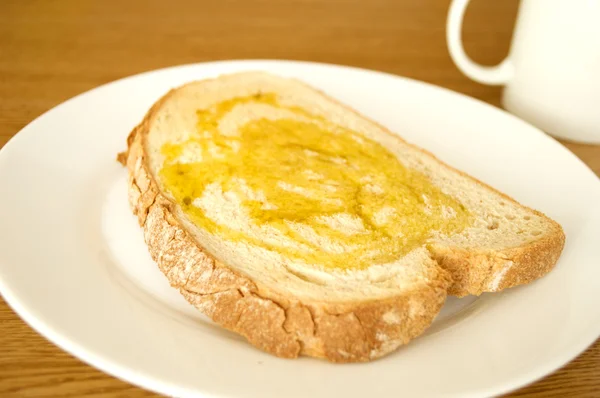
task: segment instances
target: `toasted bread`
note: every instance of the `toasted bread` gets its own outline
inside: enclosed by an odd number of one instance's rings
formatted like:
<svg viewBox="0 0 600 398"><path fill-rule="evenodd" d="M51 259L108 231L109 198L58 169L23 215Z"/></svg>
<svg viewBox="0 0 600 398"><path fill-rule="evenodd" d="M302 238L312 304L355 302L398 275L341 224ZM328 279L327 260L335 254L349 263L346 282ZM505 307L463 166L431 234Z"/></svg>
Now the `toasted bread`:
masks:
<svg viewBox="0 0 600 398"><path fill-rule="evenodd" d="M241 335L256 347L281 357L314 356L337 362L369 361L384 356L421 334L434 321L448 294L458 296L497 291L533 281L550 271L560 256L566 238L558 223L450 166L301 81L259 72L244 72L190 83L167 92L150 110L128 138L128 149L118 157L129 169L129 201L142 229L152 257L171 284L191 303L217 323Z"/></svg>

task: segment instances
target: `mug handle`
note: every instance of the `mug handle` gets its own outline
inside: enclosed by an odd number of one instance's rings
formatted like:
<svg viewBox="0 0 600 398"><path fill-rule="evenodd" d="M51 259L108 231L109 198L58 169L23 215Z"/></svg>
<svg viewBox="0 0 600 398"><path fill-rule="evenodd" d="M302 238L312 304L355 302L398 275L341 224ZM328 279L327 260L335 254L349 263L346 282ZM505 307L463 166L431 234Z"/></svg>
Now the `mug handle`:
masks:
<svg viewBox="0 0 600 398"><path fill-rule="evenodd" d="M509 58L505 58L502 62L495 66L488 67L477 64L470 59L464 50L461 38L462 25L464 14L470 0L453 0L449 9L446 25L446 37L450 55L452 59L457 66L465 75L473 80L483 84L494 85L500 85L505 84L509 81L513 74L513 66Z"/></svg>

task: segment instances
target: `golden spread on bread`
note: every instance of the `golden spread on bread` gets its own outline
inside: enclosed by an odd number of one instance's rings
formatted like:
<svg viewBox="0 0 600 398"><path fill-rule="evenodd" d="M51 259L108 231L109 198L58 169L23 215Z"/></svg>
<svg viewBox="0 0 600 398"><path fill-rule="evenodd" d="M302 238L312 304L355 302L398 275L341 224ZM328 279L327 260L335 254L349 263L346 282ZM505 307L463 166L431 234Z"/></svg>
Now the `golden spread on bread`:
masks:
<svg viewBox="0 0 600 398"><path fill-rule="evenodd" d="M165 159L159 177L164 189L171 194L194 223L226 240L241 241L281 254L295 261L331 269L363 269L372 265L392 262L435 236L459 233L472 222L472 216L461 203L432 184L425 175L403 166L397 157L376 141L297 106L288 106L273 93L260 93L254 95L235 97L197 111L197 129L182 141L165 143L160 150ZM236 106L275 107L278 116L249 118L234 128L225 128L224 119ZM237 203L238 223L234 226L221 222L209 213L211 206L206 197L213 194Z"/></svg>

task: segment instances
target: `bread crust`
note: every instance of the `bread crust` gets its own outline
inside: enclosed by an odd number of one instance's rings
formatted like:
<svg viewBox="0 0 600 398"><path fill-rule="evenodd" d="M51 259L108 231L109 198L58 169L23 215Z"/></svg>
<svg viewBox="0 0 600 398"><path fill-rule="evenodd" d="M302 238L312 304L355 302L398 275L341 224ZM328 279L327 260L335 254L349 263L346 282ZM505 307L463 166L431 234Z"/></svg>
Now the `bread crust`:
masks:
<svg viewBox="0 0 600 398"><path fill-rule="evenodd" d="M144 237L152 257L169 281L188 301L218 324L245 337L253 345L278 357L293 358L303 355L322 358L335 362L364 362L382 357L421 334L431 323L441 308L448 294L461 297L470 294L497 291L530 282L544 275L554 267L564 247L565 237L561 227L557 223L552 232L524 246L498 251L475 251L439 245L429 246L432 265L422 284L397 296L379 300L338 302L322 302L286 296L232 269L211 256L192 236L175 215L175 204L162 194L149 168L147 152L145 148L146 137L155 114L176 90L171 90L150 109L140 124L133 129L127 140L127 151L118 155L118 160L127 166L129 172L128 187L130 206L144 232ZM441 164L500 194L508 201L516 201L468 175L451 167L421 148L407 144L434 158ZM359 113L345 106L348 112ZM333 102L338 102L319 92Z"/></svg>
<svg viewBox="0 0 600 398"><path fill-rule="evenodd" d="M500 251L480 252L458 248L443 246L434 246L430 248L430 252L439 265L451 274L453 282L449 289L447 294L459 297L470 295L479 295L486 292L497 292L509 288L529 283L545 275L553 269L559 258L565 243L565 238L562 229L558 229L540 239L523 246Z"/></svg>
<svg viewBox="0 0 600 398"><path fill-rule="evenodd" d="M338 302L325 302L287 297L235 271L213 257L196 241L175 216L173 203L161 193L149 169L144 141L155 113L174 91L170 91L151 108L144 119L131 133L128 139L128 150L118 156L118 160L126 165L129 171L128 195L131 208L143 230L145 240L152 258L169 281L188 301L218 324L245 337L252 345L282 358L295 358L301 355L323 358L333 362L364 362L380 358L420 335L430 325L445 301L451 280L447 272L436 266L432 259L429 275L424 275L424 282L399 295L379 300Z"/></svg>

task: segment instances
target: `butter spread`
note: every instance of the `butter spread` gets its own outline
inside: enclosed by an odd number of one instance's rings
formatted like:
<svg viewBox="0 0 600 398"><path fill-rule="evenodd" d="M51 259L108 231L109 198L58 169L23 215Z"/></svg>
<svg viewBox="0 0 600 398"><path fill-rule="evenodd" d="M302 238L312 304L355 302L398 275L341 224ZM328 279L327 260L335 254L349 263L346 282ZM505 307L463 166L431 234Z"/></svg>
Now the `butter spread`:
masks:
<svg viewBox="0 0 600 398"><path fill-rule="evenodd" d="M377 142L357 132L333 123L300 107L282 104L274 93L261 93L229 99L197 112L197 130L180 142L165 143L161 149L165 161L159 175L161 183L195 224L226 240L254 245L280 254L292 260L320 267L342 269L364 269L371 265L393 262L414 248L424 244L434 234L448 235L459 232L471 223L471 216L462 204L433 185L426 176L403 166L398 158ZM211 218L197 201L215 183L224 192L235 194L241 202L242 210L255 226L266 227L300 244L296 246L280 245ZM231 132L220 125L224 118L238 106L263 106L273 110L268 117L247 118Z"/></svg>

